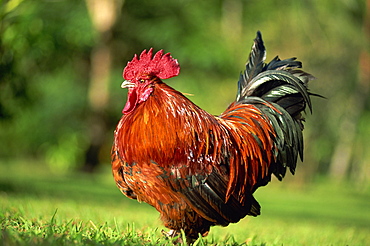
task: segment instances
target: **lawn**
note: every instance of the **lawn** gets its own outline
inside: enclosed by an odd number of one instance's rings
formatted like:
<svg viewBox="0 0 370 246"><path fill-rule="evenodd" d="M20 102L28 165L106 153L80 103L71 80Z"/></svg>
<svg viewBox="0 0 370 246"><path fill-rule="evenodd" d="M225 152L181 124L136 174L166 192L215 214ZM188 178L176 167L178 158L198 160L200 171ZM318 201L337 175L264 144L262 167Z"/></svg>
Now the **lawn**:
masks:
<svg viewBox="0 0 370 246"><path fill-rule="evenodd" d="M45 166L36 163L1 161L0 166L0 245L171 245L171 241L163 237L161 231L166 230L161 224L158 213L150 206L133 201L123 196L116 187L111 176L109 164L102 166L101 171L94 175L78 173L63 175L53 173ZM195 241L197 245L339 245L370 245L370 189L354 189L351 185L335 185L326 181L321 181L314 185L301 185L297 187L291 182L282 183L275 181L266 187L259 189L255 196L262 206L262 215L255 218L247 217L240 222L224 228L220 227L213 227L208 237Z"/></svg>

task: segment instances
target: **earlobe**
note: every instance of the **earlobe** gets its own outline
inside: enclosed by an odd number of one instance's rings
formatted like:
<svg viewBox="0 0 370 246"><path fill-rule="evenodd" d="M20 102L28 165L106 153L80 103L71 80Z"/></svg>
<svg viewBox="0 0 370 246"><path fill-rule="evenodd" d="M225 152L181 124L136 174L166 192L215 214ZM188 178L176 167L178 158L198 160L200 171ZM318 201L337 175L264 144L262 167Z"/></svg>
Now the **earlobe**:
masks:
<svg viewBox="0 0 370 246"><path fill-rule="evenodd" d="M148 88L144 88L146 89L141 93L139 98L140 102L142 102L146 101L149 97L150 95L153 91L154 90L153 87L146 87Z"/></svg>

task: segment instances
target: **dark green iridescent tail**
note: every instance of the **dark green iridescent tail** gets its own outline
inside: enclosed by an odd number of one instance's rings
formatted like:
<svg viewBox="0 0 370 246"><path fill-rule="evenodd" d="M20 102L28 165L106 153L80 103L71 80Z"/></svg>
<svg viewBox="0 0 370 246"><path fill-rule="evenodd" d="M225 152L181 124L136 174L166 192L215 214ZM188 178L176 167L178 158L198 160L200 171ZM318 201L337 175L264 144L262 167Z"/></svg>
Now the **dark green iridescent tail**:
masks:
<svg viewBox="0 0 370 246"><path fill-rule="evenodd" d="M277 56L268 64L265 63L266 51L262 38L261 33L257 32L245 71L241 74L238 83L238 91L236 101L243 103L253 104L261 110L270 120L276 132L276 136L274 140L277 147L276 158L277 160L272 169L272 173L280 180L285 176L286 168L289 167L290 171L294 174L298 155L303 159L303 139L302 132L304 119L301 113L308 107L311 112L312 108L310 97L307 86L308 82L315 77L301 70L297 69L302 67L302 63L294 58L280 60Z"/></svg>

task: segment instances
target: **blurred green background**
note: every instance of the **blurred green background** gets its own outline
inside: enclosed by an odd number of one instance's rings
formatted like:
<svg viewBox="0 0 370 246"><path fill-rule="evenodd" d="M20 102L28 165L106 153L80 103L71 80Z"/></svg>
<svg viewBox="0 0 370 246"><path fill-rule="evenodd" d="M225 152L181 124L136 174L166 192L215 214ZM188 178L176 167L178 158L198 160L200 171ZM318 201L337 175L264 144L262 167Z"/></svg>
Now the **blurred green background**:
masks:
<svg viewBox="0 0 370 246"><path fill-rule="evenodd" d="M365 245L369 242L370 172L370 0L222 0L210 1L188 0L94 0L78 1L70 0L10 1L0 0L0 227L2 231L0 241L21 242L16 245L37 245L46 238L51 218L58 210L56 221L72 221L87 224L81 232L83 240L91 240L83 234L91 229L89 225L108 223L111 228L127 224L139 228L162 228L157 214L153 209L126 198L116 188L110 172L110 151L114 130L125 104L127 91L120 88L123 68L133 55L151 47L155 50L163 49L177 58L181 66L180 76L164 81L182 92L192 94L189 98L201 107L213 114L220 114L235 98L239 73L243 70L257 30L261 30L267 50L267 62L277 55L283 58L297 57L303 62L304 70L318 78L310 83L310 90L327 98L313 97L313 114L307 113L304 135L305 139L305 161L298 164L295 177L288 175L282 183L276 182L258 190L256 196L263 208L263 214L256 219L248 218L227 228L214 228L209 238L220 239L226 234L234 236L240 242L251 242L255 245L348 245ZM76 241L72 232L60 234L61 245ZM50 245L55 245L56 234L49 234ZM118 233L112 244L128 233Z"/></svg>
<svg viewBox="0 0 370 246"><path fill-rule="evenodd" d="M39 1L14 0L0 2L0 165L10 165L11 161L24 161L34 165L42 165L56 173L65 173L78 170L93 172L99 168L109 169L110 149L115 126L121 116L121 111L125 103L127 91L120 88L123 68L133 55L151 47L156 50L163 49L178 59L182 69L180 75L165 82L183 92L193 94L189 99L213 114L220 114L235 98L237 80L247 58L257 30L262 32L267 50L267 61L278 55L282 58L296 57L303 62L304 70L318 78L311 83L311 91L323 95L328 99L313 98L313 114L308 113L305 132L305 162L298 165L297 175L291 182L311 183L322 177L349 182L358 189L366 189L370 183L370 122L369 1L363 0L287 0L283 2L275 0L219 0L215 1L175 0L138 1L134 0L88 0L84 1L62 0L47 0Z"/></svg>

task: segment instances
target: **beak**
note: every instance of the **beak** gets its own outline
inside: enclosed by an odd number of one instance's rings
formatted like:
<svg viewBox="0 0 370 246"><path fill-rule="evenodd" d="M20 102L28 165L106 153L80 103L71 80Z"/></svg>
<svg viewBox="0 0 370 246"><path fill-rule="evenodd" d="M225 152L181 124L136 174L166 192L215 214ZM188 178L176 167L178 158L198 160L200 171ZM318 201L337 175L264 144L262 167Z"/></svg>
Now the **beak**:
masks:
<svg viewBox="0 0 370 246"><path fill-rule="evenodd" d="M121 88L133 88L135 85L136 84L129 81L126 80L122 82L124 83L121 84Z"/></svg>

